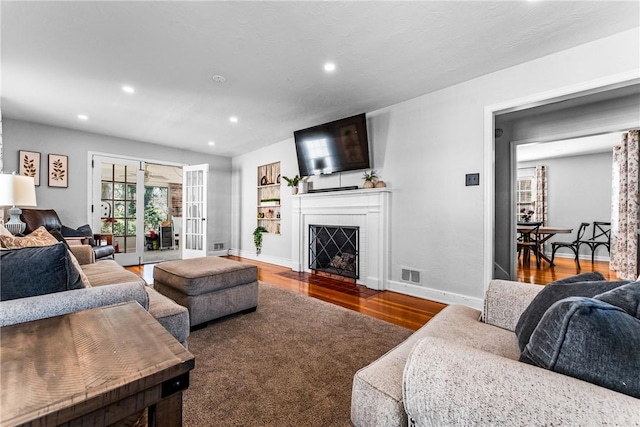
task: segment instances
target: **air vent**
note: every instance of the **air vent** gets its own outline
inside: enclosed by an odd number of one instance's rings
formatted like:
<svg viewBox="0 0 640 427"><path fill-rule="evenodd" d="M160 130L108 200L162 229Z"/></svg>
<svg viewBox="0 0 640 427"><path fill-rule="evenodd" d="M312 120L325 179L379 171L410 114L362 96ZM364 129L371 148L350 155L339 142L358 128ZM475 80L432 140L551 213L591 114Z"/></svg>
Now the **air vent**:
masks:
<svg viewBox="0 0 640 427"><path fill-rule="evenodd" d="M224 243L214 243L214 250L220 250L224 249Z"/></svg>
<svg viewBox="0 0 640 427"><path fill-rule="evenodd" d="M401 280L407 282L416 284L420 284L421 282L421 270L402 267L401 270Z"/></svg>

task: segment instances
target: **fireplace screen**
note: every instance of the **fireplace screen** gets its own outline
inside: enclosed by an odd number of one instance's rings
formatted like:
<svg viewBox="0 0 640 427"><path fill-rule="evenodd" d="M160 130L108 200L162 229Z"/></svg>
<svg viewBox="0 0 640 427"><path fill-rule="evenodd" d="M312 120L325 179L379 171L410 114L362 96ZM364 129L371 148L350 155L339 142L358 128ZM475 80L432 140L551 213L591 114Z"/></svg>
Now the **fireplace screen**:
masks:
<svg viewBox="0 0 640 427"><path fill-rule="evenodd" d="M359 227L328 226L322 225L309 225L309 268L312 270L321 271L355 279L359 279L358 245L359 247Z"/></svg>

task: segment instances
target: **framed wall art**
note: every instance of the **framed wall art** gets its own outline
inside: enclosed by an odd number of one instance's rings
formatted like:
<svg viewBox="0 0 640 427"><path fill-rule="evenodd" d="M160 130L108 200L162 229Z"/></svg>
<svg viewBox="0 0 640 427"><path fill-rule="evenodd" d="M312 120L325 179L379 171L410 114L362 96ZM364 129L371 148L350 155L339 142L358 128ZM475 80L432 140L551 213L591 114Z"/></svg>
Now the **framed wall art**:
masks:
<svg viewBox="0 0 640 427"><path fill-rule="evenodd" d="M22 176L29 176L34 178L35 186L40 186L40 162L41 154L38 152L19 150L19 174Z"/></svg>
<svg viewBox="0 0 640 427"><path fill-rule="evenodd" d="M68 156L64 155L52 154L48 154L48 187L59 187L68 188Z"/></svg>

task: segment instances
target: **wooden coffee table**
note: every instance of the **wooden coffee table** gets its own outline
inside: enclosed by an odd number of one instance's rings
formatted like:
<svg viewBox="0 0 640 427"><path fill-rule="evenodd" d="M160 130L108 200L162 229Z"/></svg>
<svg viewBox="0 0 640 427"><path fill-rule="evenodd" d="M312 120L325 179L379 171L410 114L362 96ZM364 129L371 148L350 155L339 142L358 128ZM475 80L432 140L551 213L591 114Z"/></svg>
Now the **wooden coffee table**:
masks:
<svg viewBox="0 0 640 427"><path fill-rule="evenodd" d="M190 371L194 366L194 357L146 311L134 301L0 328L0 426L31 425L35 426L84 425L98 426L109 425L148 409L149 426L182 426L182 391L188 388Z"/></svg>

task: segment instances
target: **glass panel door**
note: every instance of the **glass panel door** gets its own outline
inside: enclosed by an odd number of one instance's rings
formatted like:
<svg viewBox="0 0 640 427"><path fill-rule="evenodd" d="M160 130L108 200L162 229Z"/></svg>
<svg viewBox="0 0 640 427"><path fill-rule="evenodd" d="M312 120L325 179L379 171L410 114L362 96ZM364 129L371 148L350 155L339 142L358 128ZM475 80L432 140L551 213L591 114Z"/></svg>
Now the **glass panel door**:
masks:
<svg viewBox="0 0 640 427"><path fill-rule="evenodd" d="M143 216L137 214L142 211L142 198L138 194L143 187L143 175L138 161L127 160L100 156L93 156L93 210L92 227L95 233L102 233L111 236L104 241L110 240L116 250L115 259L120 265L139 265L142 252L143 237Z"/></svg>
<svg viewBox="0 0 640 427"><path fill-rule="evenodd" d="M183 254L183 258L190 258L206 256L207 250L207 196L208 164L203 165L187 166L183 167L183 233L184 239Z"/></svg>

